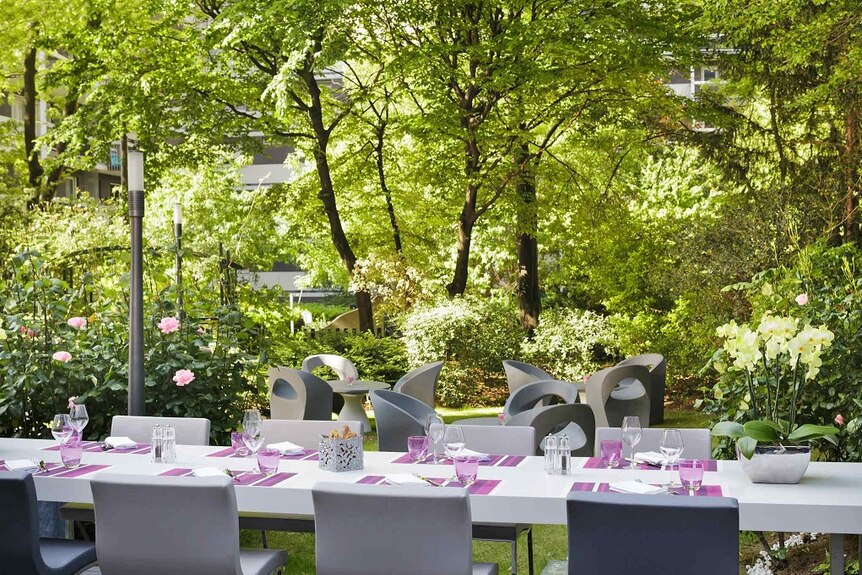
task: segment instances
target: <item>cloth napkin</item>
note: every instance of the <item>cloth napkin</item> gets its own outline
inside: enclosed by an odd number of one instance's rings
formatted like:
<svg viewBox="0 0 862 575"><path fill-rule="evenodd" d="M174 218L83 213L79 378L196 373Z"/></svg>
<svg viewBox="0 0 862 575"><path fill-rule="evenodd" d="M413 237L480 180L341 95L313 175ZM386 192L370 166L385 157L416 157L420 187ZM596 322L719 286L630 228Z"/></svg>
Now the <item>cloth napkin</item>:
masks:
<svg viewBox="0 0 862 575"><path fill-rule="evenodd" d="M633 458L636 463L644 463L655 466L661 466L668 463L667 459L660 453L652 451L640 452L635 454Z"/></svg>
<svg viewBox="0 0 862 575"><path fill-rule="evenodd" d="M281 455L294 455L304 453L304 448L294 444L288 441L277 443L273 443L266 445L270 449L274 449L279 451Z"/></svg>
<svg viewBox="0 0 862 575"><path fill-rule="evenodd" d="M459 453L459 456L470 456L477 457L478 461L488 461L491 459L489 455L484 453L478 452L465 448Z"/></svg>
<svg viewBox="0 0 862 575"><path fill-rule="evenodd" d="M666 493L664 488L643 483L635 481L621 481L619 482L609 483L609 490L621 493L641 494L648 495Z"/></svg>
<svg viewBox="0 0 862 575"><path fill-rule="evenodd" d="M398 473L386 475L385 478L386 482L395 485L418 485L429 486L431 485L409 473Z"/></svg>
<svg viewBox="0 0 862 575"><path fill-rule="evenodd" d="M13 471L18 471L22 470L27 471L34 470L34 471L39 469L39 465L35 463L31 460L25 459L23 460L9 460L5 461L5 465L8 470Z"/></svg>
<svg viewBox="0 0 862 575"><path fill-rule="evenodd" d="M132 449L138 447L137 443L129 438L124 436L111 436L106 438L104 442L107 447L115 449Z"/></svg>
<svg viewBox="0 0 862 575"><path fill-rule="evenodd" d="M225 475L223 471L213 467L204 467L200 468L194 469L193 468L192 473L195 477L212 477Z"/></svg>

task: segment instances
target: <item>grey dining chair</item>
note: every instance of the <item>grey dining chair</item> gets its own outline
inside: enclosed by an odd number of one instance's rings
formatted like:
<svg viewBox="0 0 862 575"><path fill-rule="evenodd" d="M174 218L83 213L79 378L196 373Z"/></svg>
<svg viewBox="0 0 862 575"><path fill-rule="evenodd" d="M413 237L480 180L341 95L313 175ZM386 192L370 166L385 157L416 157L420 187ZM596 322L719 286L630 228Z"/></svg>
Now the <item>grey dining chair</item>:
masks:
<svg viewBox="0 0 862 575"><path fill-rule="evenodd" d="M527 363L514 360L503 360L503 365L507 381L510 394L520 387L532 382L542 380L554 380L555 378L550 374L542 369Z"/></svg>
<svg viewBox="0 0 862 575"><path fill-rule="evenodd" d="M96 550L92 543L39 537L39 519L35 486L31 472L11 471L0 473L0 565L0 573L12 575L73 575L96 562Z"/></svg>
<svg viewBox="0 0 862 575"><path fill-rule="evenodd" d="M370 395L375 417L380 451L407 452L407 436L424 435L424 425L428 416L434 413L433 409L421 401L408 395L388 390L373 390Z"/></svg>
<svg viewBox="0 0 862 575"><path fill-rule="evenodd" d="M113 416L111 430L111 436L124 436L140 443L148 443L151 439L152 430L155 425L165 426L169 425L174 428L176 435L176 443L182 445L209 445L211 424L209 419L199 418L141 416Z"/></svg>
<svg viewBox="0 0 862 575"><path fill-rule="evenodd" d="M709 429L679 429L684 443L684 450L681 457L688 459L711 459L711 434ZM636 452L642 452L649 451L660 452L660 444L664 428L642 428L642 438L635 448ZM595 438L595 455L600 456L600 446L602 440L621 440L621 430L617 427L597 427Z"/></svg>
<svg viewBox="0 0 862 575"><path fill-rule="evenodd" d="M320 575L497 575L497 564L472 562L472 553L470 500L464 488L429 489L425 487L351 484L320 482L311 489L316 523L316 573Z"/></svg>
<svg viewBox="0 0 862 575"><path fill-rule="evenodd" d="M593 454L595 439L595 417L591 408L585 404L565 404L537 407L517 415L509 419L506 426L530 426L535 428L535 454L539 455L543 454L542 441L549 433L558 436L564 434L568 436L570 443L570 449L573 456L589 457Z"/></svg>
<svg viewBox="0 0 862 575"><path fill-rule="evenodd" d="M421 401L430 407L435 407L436 387L439 376L444 364L442 360L424 365L409 372L399 379L393 388L393 390L413 397Z"/></svg>
<svg viewBox="0 0 862 575"><path fill-rule="evenodd" d="M90 482L96 513L96 549L102 575L150 575L154 573L174 573L186 575L268 575L285 565L288 556L284 550L240 550L236 497L233 483L230 477L174 477L98 474Z"/></svg>
<svg viewBox="0 0 862 575"><path fill-rule="evenodd" d="M332 388L327 382L308 372L284 367L275 367L268 370L268 383L270 394L270 402L271 418L276 419L309 420L322 420L331 421L333 410L333 393Z"/></svg>
<svg viewBox="0 0 862 575"><path fill-rule="evenodd" d="M333 354L320 354L308 356L302 361L302 371L313 373L317 368L327 367L337 374L339 380L345 380L349 377L355 379L359 379L359 374L354 364L348 358Z"/></svg>
<svg viewBox="0 0 862 575"><path fill-rule="evenodd" d="M648 382L650 378L649 371L645 367L633 365L606 368L593 374L586 383L586 392L587 402L594 411L597 426L604 427L620 427L625 416L638 416L643 427L649 427L650 400L643 382ZM618 388L622 382L626 382L624 386Z"/></svg>
<svg viewBox="0 0 862 575"><path fill-rule="evenodd" d="M664 421L664 403L666 386L667 370L667 363L665 357L660 354L650 353L627 358L617 364L618 366L637 365L645 367L649 370L650 376L649 381L646 387L650 402L650 406L649 425L658 425Z"/></svg>
<svg viewBox="0 0 862 575"><path fill-rule="evenodd" d="M504 412L508 418L542 405L547 405L556 398L564 403L580 403L579 394L583 388L582 384L573 383L557 380L538 380L521 386L511 393L504 406Z"/></svg>
<svg viewBox="0 0 862 575"><path fill-rule="evenodd" d="M661 497L646 495L582 492L571 492L567 500L569 574L598 573L605 575L692 575L727 575L739 572L739 523L738 504L735 499L720 497Z"/></svg>

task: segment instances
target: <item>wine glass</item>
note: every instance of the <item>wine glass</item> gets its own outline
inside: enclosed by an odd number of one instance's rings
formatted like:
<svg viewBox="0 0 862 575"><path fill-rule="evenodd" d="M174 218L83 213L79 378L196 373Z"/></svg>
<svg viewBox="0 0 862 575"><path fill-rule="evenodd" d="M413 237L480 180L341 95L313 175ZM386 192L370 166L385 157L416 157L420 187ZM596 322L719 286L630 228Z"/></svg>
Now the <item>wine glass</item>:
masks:
<svg viewBox="0 0 862 575"><path fill-rule="evenodd" d="M677 429L670 428L663 430L659 448L666 461L665 461L671 469L676 464L684 449L684 444L681 432ZM668 485L669 488L676 487L675 482L672 480Z"/></svg>
<svg viewBox="0 0 862 575"><path fill-rule="evenodd" d="M69 419L71 427L78 436L82 438L82 432L88 423L89 419L86 406L82 404L74 404L70 410Z"/></svg>
<svg viewBox="0 0 862 575"><path fill-rule="evenodd" d="M465 441L463 431L460 426L448 425L445 429L443 440L446 455L451 458L454 458L461 454L465 446Z"/></svg>
<svg viewBox="0 0 862 575"><path fill-rule="evenodd" d="M256 455L265 442L265 437L261 434L259 428L255 433L243 432L243 444L247 447L251 454L252 458L256 460Z"/></svg>
<svg viewBox="0 0 862 575"><path fill-rule="evenodd" d="M68 441L73 433L73 429L70 422L70 418L69 414L56 414L53 419L51 426L51 432L55 440L62 444Z"/></svg>
<svg viewBox="0 0 862 575"><path fill-rule="evenodd" d="M425 422L425 431L431 442L431 447L433 454L433 462L438 464L437 451L437 445L442 438L445 432L445 425L441 417L435 413L433 413L428 415Z"/></svg>
<svg viewBox="0 0 862 575"><path fill-rule="evenodd" d="M636 469L636 464L634 460L634 451L635 447L640 441L642 437L642 429L638 416L626 416L623 420L621 430L621 434L622 440L626 445L630 447L630 469Z"/></svg>
<svg viewBox="0 0 862 575"><path fill-rule="evenodd" d="M259 435L262 427L262 419L259 410L255 409L249 409L244 411L243 422L243 433L248 433L253 436Z"/></svg>

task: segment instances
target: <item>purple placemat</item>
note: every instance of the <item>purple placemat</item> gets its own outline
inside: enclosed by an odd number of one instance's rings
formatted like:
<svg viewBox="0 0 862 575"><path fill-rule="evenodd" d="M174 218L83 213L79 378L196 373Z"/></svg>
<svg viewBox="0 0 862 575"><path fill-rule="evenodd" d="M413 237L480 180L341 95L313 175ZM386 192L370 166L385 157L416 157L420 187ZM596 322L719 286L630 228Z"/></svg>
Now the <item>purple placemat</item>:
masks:
<svg viewBox="0 0 862 575"><path fill-rule="evenodd" d="M486 495L492 492L501 482L501 480L490 479L484 480L478 479L467 488L468 493L472 495ZM444 478L428 477L431 481L438 483L440 487L463 487L461 483L455 480L449 480ZM355 482L361 484L387 484L384 476L373 476L366 476Z"/></svg>
<svg viewBox="0 0 862 575"><path fill-rule="evenodd" d="M592 482L574 482L570 491L575 492L575 491L602 492L610 492L609 483L601 483L597 484ZM695 496L722 497L722 492L721 487L717 485L702 485L700 489L695 492ZM680 487L678 488L671 488L670 490L679 495L689 496L688 490Z"/></svg>
<svg viewBox="0 0 862 575"><path fill-rule="evenodd" d="M280 460L296 460L317 461L319 458L317 450L308 449L304 449L302 453L287 455L281 455ZM251 456L247 455L240 455L232 448L226 448L208 455L207 457L243 458L247 458Z"/></svg>
<svg viewBox="0 0 862 575"><path fill-rule="evenodd" d="M110 467L109 465L81 465L75 468L68 468L59 463L47 462L45 465L46 471L34 471L33 475L40 477L76 477ZM3 461L0 461L0 471L8 471Z"/></svg>
<svg viewBox="0 0 862 575"><path fill-rule="evenodd" d="M83 441L82 444L83 451L94 453L111 453L124 454L149 455L151 450L149 444L144 444L140 443L134 448L117 448L105 450L99 442L91 441ZM60 451L60 445L56 445L46 448L42 451Z"/></svg>
<svg viewBox="0 0 862 575"><path fill-rule="evenodd" d="M605 465L602 462L601 458L597 457L589 457L583 467L585 469L606 469ZM701 460L704 464L704 471L713 472L717 472L717 460ZM635 466L637 470L662 470L661 466L654 466L642 463ZM663 469L666 471L678 471L678 465L671 466L667 466ZM627 462L621 467L611 468L613 469L629 469Z"/></svg>
<svg viewBox="0 0 862 575"><path fill-rule="evenodd" d="M296 473L286 472L281 472L268 476L258 473L239 470L230 470L234 477L234 484L238 486L269 487L276 485L296 475ZM161 476L184 477L189 477L193 476L191 468L176 468L158 474Z"/></svg>
<svg viewBox="0 0 862 575"><path fill-rule="evenodd" d="M489 460L479 462L479 466L490 467L496 466L501 467L516 467L526 459L524 456L491 455ZM409 453L400 456L392 461L392 463L403 464L413 464L415 463ZM420 464L435 464L430 458L420 462ZM449 458L439 464L453 465L453 461Z"/></svg>

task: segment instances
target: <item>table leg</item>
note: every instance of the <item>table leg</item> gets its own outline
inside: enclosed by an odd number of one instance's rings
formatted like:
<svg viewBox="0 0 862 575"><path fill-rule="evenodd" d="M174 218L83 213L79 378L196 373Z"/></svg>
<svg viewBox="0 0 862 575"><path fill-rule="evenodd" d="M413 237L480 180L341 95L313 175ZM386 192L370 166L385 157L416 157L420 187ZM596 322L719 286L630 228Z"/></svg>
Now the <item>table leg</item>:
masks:
<svg viewBox="0 0 862 575"><path fill-rule="evenodd" d="M830 534L829 548L830 562L830 575L844 575L845 564L844 559L844 534Z"/></svg>
<svg viewBox="0 0 862 575"><path fill-rule="evenodd" d="M363 408L364 394L343 394L344 401L344 405L338 417L338 421L356 421L360 423L362 428L362 432L366 433L371 431L370 421L365 413Z"/></svg>

